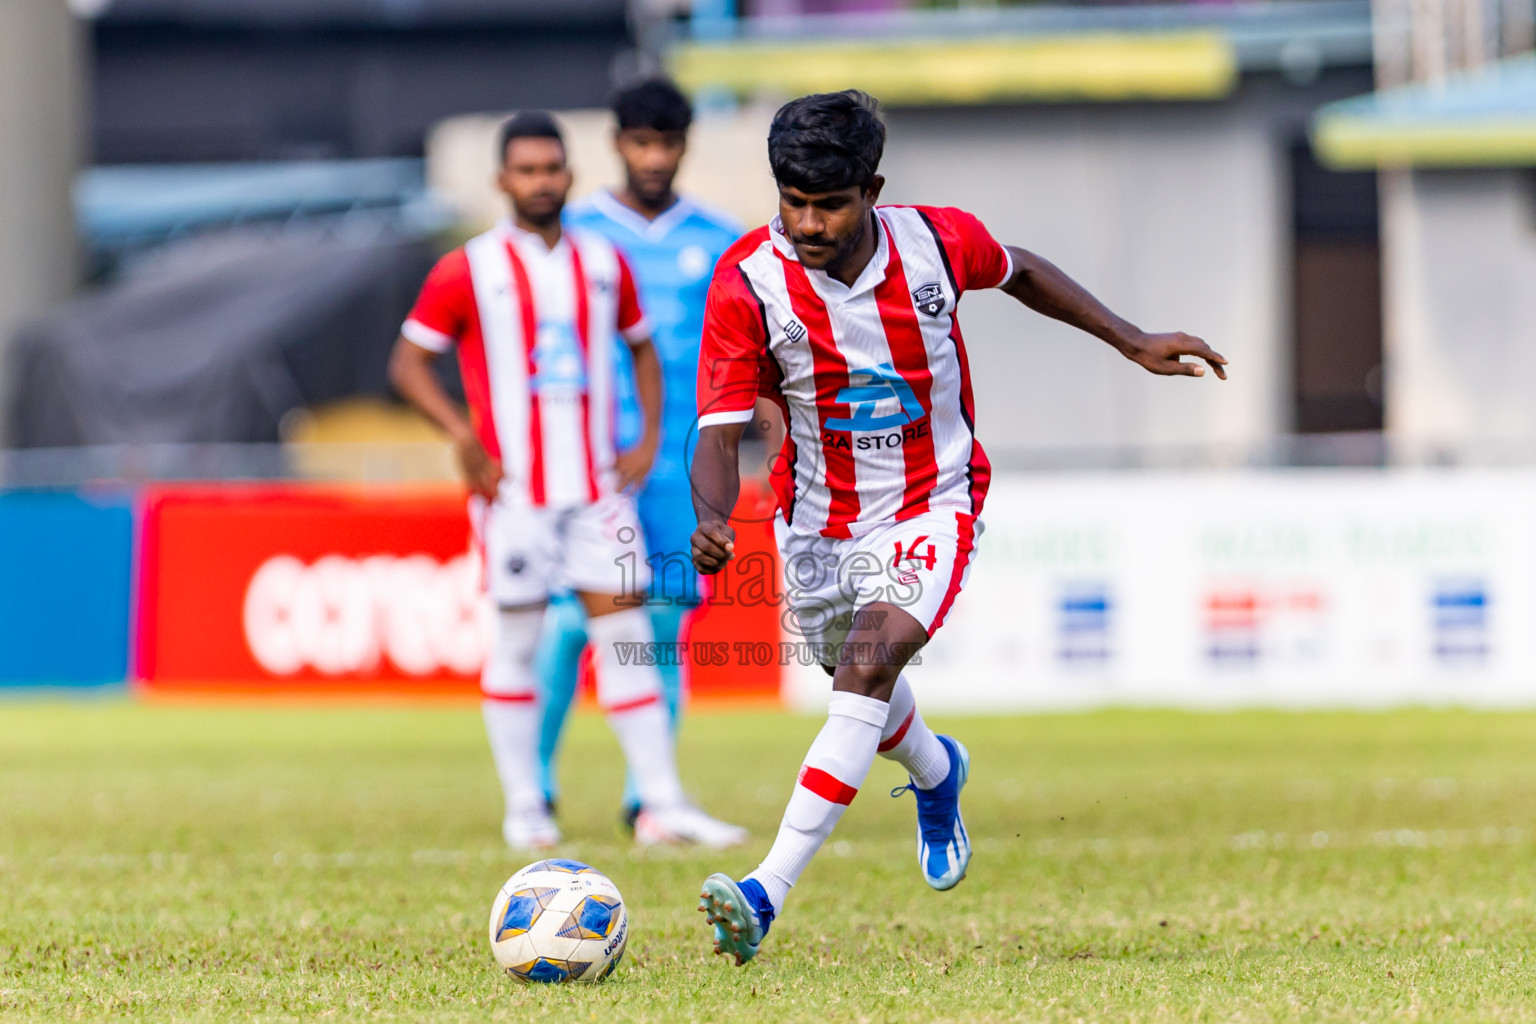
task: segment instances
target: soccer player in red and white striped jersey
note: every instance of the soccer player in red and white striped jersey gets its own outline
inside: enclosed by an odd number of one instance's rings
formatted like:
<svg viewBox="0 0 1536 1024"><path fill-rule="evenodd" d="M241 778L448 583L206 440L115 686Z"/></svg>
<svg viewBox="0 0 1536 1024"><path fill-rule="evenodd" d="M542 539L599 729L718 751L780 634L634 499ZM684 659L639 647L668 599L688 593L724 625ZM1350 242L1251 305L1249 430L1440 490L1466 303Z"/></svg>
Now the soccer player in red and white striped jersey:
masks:
<svg viewBox="0 0 1536 1024"><path fill-rule="evenodd" d="M969 364L955 312L964 292L998 287L1028 307L1096 335L1154 374L1202 376L1201 359L1223 380L1225 359L1189 334L1147 334L1111 312L1053 265L1028 251L998 243L976 217L954 208L877 206L884 180L877 172L886 134L873 100L858 91L802 97L778 111L769 133L769 158L780 192L779 218L740 239L718 264L709 295L699 374L699 437L692 468L698 526L692 539L695 564L702 573L717 573L732 556L734 531L727 520L738 496L738 443L759 394L777 402L789 429L773 475L779 503L776 533L785 565L785 589L804 641L814 643L833 682L827 722L809 750L773 846L759 867L739 882L721 873L706 880L699 905L714 926L716 951L750 960L798 878L861 786L877 754L906 767L918 807L918 861L927 884L944 891L963 879L972 851L958 807L970 760L963 745L926 727L901 670L944 622L967 579L991 469L976 435Z"/></svg>
<svg viewBox="0 0 1536 1024"><path fill-rule="evenodd" d="M649 618L635 600L649 580L633 488L643 482L657 448L662 397L661 375L629 267L619 250L603 236L562 228L561 214L572 180L560 131L548 113L524 112L510 120L501 132L499 185L512 201L513 216L444 257L429 276L391 357L391 378L400 392L452 436L472 497L470 506L485 557L487 590L498 607L494 641L482 672L483 715L505 797L504 838L515 848L549 848L561 839L545 805L538 767L539 696L533 665L550 591L574 589L587 615L587 632L598 661L598 698L624 752L642 804L636 833L641 842L690 841L723 848L744 841L745 830L717 821L689 803L679 782L659 672L642 653L654 641ZM616 342L621 338L630 345L644 421L643 440L623 453L615 451L613 374ZM470 414L467 420L437 383L430 364L449 348L457 348Z"/></svg>

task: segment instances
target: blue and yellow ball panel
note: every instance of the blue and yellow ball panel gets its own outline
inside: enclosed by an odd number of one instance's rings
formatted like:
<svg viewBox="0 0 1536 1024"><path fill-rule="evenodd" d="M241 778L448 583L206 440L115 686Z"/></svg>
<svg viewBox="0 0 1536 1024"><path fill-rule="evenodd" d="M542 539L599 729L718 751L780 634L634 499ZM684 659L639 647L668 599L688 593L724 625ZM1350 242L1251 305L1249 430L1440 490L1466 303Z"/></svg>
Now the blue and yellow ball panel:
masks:
<svg viewBox="0 0 1536 1024"><path fill-rule="evenodd" d="M616 897L590 896L585 898L567 918L556 935L565 938L596 939L608 938L620 913L621 903Z"/></svg>
<svg viewBox="0 0 1536 1024"><path fill-rule="evenodd" d="M553 887L536 887L517 891L510 898L495 940L500 941L527 933L560 889Z"/></svg>
<svg viewBox="0 0 1536 1024"><path fill-rule="evenodd" d="M557 960L540 957L526 963L510 967L506 970L511 975L525 981L539 983L557 983L569 980L579 980L590 967L592 962Z"/></svg>
<svg viewBox="0 0 1536 1024"><path fill-rule="evenodd" d="M562 872L573 874L582 874L603 875L598 870L582 862L566 859L548 859L530 865L519 874L540 871Z"/></svg>
<svg viewBox="0 0 1536 1024"><path fill-rule="evenodd" d="M527 933L531 928L542 910L538 901L531 896L515 895L510 899L495 940L500 941Z"/></svg>
<svg viewBox="0 0 1536 1024"><path fill-rule="evenodd" d="M526 897L534 899L538 904L541 910L546 909L556 896L561 892L560 888L552 886L540 886L514 891L514 897Z"/></svg>

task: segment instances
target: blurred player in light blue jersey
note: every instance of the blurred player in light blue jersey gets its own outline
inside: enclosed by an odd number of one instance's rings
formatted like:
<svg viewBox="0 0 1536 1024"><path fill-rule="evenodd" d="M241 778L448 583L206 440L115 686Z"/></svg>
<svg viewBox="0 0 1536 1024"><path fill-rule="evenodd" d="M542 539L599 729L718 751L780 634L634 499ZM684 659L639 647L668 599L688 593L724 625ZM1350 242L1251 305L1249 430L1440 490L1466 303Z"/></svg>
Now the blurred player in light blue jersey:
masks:
<svg viewBox="0 0 1536 1024"><path fill-rule="evenodd" d="M695 523L686 449L696 418L696 379L706 297L716 261L743 231L732 218L672 191L684 152L693 112L687 100L670 81L650 80L621 91L612 103L616 118L615 147L625 166L625 186L617 192L601 191L567 209L566 222L610 238L627 254L653 329L653 340L661 361L665 386L661 447L637 504L659 599L648 604L657 643L675 643L698 596L689 541ZM568 598L551 602L538 668L546 692L540 750L546 795L552 805L557 792L553 762L577 686L581 652L587 641L580 605ZM618 443L621 450L640 429L626 352L615 352L621 364L616 380L619 398ZM675 729L682 700L682 668L665 662L660 668ZM623 819L632 826L639 804L631 782L624 793Z"/></svg>

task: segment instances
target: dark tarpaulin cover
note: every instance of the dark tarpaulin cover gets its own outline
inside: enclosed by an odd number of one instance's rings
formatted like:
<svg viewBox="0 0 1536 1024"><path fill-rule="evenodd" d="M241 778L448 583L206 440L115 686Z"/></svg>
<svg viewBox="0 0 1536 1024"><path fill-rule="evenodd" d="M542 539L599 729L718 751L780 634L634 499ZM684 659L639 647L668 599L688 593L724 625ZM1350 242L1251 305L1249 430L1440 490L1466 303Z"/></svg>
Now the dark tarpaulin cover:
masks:
<svg viewBox="0 0 1536 1024"><path fill-rule="evenodd" d="M388 393L385 363L399 327L432 261L428 244L389 233L289 229L281 232L237 231L182 242L143 262L114 285L66 303L20 331L11 350L11 443L18 448L114 444L276 442L281 418L292 409L354 395Z"/></svg>

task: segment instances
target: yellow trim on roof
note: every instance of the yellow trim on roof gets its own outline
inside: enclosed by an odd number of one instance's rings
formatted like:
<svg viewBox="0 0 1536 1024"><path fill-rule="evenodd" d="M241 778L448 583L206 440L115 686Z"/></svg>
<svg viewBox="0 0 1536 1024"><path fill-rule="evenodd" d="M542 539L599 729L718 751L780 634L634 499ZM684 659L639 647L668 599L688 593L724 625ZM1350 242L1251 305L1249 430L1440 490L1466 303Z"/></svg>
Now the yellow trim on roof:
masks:
<svg viewBox="0 0 1536 1024"><path fill-rule="evenodd" d="M1326 114L1318 119L1314 135L1314 146L1323 164L1338 170L1401 166L1517 166L1536 165L1536 118L1485 118L1454 121L1421 121L1409 124L1396 124L1376 118Z"/></svg>
<svg viewBox="0 0 1536 1024"><path fill-rule="evenodd" d="M683 43L669 55L672 75L691 92L715 87L743 95L764 92L790 96L856 87L866 90L888 104L957 104L1020 100L1125 100L1216 99L1228 95L1236 85L1239 70L1233 48L1223 34L1209 30L1157 33L1095 33L1041 37L940 41L917 39L791 43L775 42Z"/></svg>

